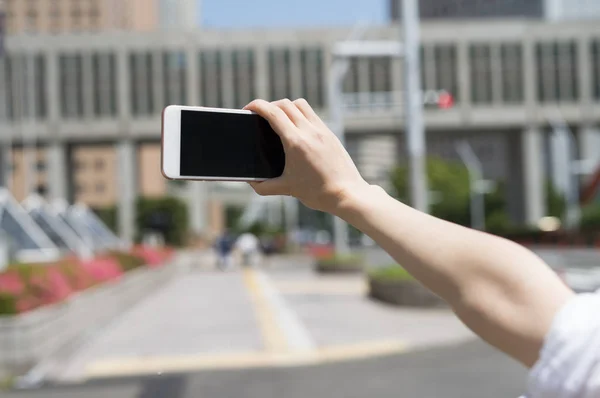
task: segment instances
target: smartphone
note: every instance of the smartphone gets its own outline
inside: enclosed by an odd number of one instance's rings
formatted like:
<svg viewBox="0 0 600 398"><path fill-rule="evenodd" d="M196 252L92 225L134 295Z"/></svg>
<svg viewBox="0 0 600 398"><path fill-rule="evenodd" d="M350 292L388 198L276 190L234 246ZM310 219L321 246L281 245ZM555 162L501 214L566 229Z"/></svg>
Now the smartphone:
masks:
<svg viewBox="0 0 600 398"><path fill-rule="evenodd" d="M285 153L280 139L265 119L252 111L241 110L170 105L164 109L162 115L162 173L166 178L176 180L239 181L261 181L281 176L285 166Z"/></svg>

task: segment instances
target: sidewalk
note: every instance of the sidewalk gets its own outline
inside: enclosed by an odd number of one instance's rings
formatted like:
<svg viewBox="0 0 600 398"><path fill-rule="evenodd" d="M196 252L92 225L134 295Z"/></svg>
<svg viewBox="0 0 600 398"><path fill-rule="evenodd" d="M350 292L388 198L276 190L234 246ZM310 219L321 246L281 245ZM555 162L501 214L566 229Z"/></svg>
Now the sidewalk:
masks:
<svg viewBox="0 0 600 398"><path fill-rule="evenodd" d="M361 276L318 276L313 273L308 258L295 257L288 260L276 258L260 269L221 272L194 267L126 313L117 321L100 330L76 354L57 363L52 376L59 382L75 382L91 378L198 371L204 369L219 369L316 364L403 352L413 349L454 344L475 338L449 310L425 310L399 309L374 302L365 297L365 285Z"/></svg>

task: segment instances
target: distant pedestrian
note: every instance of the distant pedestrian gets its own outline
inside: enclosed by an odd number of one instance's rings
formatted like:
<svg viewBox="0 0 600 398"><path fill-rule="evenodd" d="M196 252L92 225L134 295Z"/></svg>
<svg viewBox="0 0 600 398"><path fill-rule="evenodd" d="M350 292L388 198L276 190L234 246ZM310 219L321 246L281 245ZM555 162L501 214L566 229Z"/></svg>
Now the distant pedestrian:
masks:
<svg viewBox="0 0 600 398"><path fill-rule="evenodd" d="M226 270L227 268L231 267L232 261L232 253L235 243L235 239L231 233L227 230L225 230L215 243L215 247L217 254L217 267L222 270Z"/></svg>
<svg viewBox="0 0 600 398"><path fill-rule="evenodd" d="M241 235L237 241L236 244L237 249L240 250L242 257L242 265L247 266L254 266L258 261L260 253L260 241L253 233L248 232Z"/></svg>

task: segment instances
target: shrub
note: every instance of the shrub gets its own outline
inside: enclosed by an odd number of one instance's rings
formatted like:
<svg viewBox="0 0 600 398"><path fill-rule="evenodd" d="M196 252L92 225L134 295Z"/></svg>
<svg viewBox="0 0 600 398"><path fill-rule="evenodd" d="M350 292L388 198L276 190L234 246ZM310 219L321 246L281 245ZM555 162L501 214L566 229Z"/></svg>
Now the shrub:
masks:
<svg viewBox="0 0 600 398"><path fill-rule="evenodd" d="M148 246L135 246L132 250L132 254L142 259L143 263L151 267L154 267L162 265L172 257L173 251L169 248L156 248Z"/></svg>
<svg viewBox="0 0 600 398"><path fill-rule="evenodd" d="M137 255L124 252L114 251L109 253L108 254L109 258L115 260L118 264L123 272L128 272L136 269L144 265L145 262L143 258Z"/></svg>
<svg viewBox="0 0 600 398"><path fill-rule="evenodd" d="M581 222L581 228L588 230L600 230L600 204L594 204L586 207L582 209Z"/></svg>
<svg viewBox="0 0 600 398"><path fill-rule="evenodd" d="M319 258L318 262L320 266L346 266L353 267L363 265L364 259L362 256L353 254L341 255L334 254L326 257Z"/></svg>
<svg viewBox="0 0 600 398"><path fill-rule="evenodd" d="M167 198L140 198L137 202L137 215L136 219L137 233L137 238L139 242L146 231L153 231L162 233L167 244L175 246L183 246L186 242L186 238L188 230L188 213L186 204L181 199L169 197Z"/></svg>
<svg viewBox="0 0 600 398"><path fill-rule="evenodd" d="M411 281L415 279L411 274L399 265L392 265L379 269L374 270L369 273L369 278L373 280L394 282L401 281Z"/></svg>

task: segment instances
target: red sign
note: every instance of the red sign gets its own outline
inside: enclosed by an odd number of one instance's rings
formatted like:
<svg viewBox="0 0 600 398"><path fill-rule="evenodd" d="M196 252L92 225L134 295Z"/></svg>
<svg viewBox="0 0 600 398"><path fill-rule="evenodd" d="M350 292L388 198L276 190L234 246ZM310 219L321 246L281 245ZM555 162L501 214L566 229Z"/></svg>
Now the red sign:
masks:
<svg viewBox="0 0 600 398"><path fill-rule="evenodd" d="M452 108L454 104L454 100L451 94L447 93L448 92L444 92L439 95L438 104L440 109L448 109Z"/></svg>

